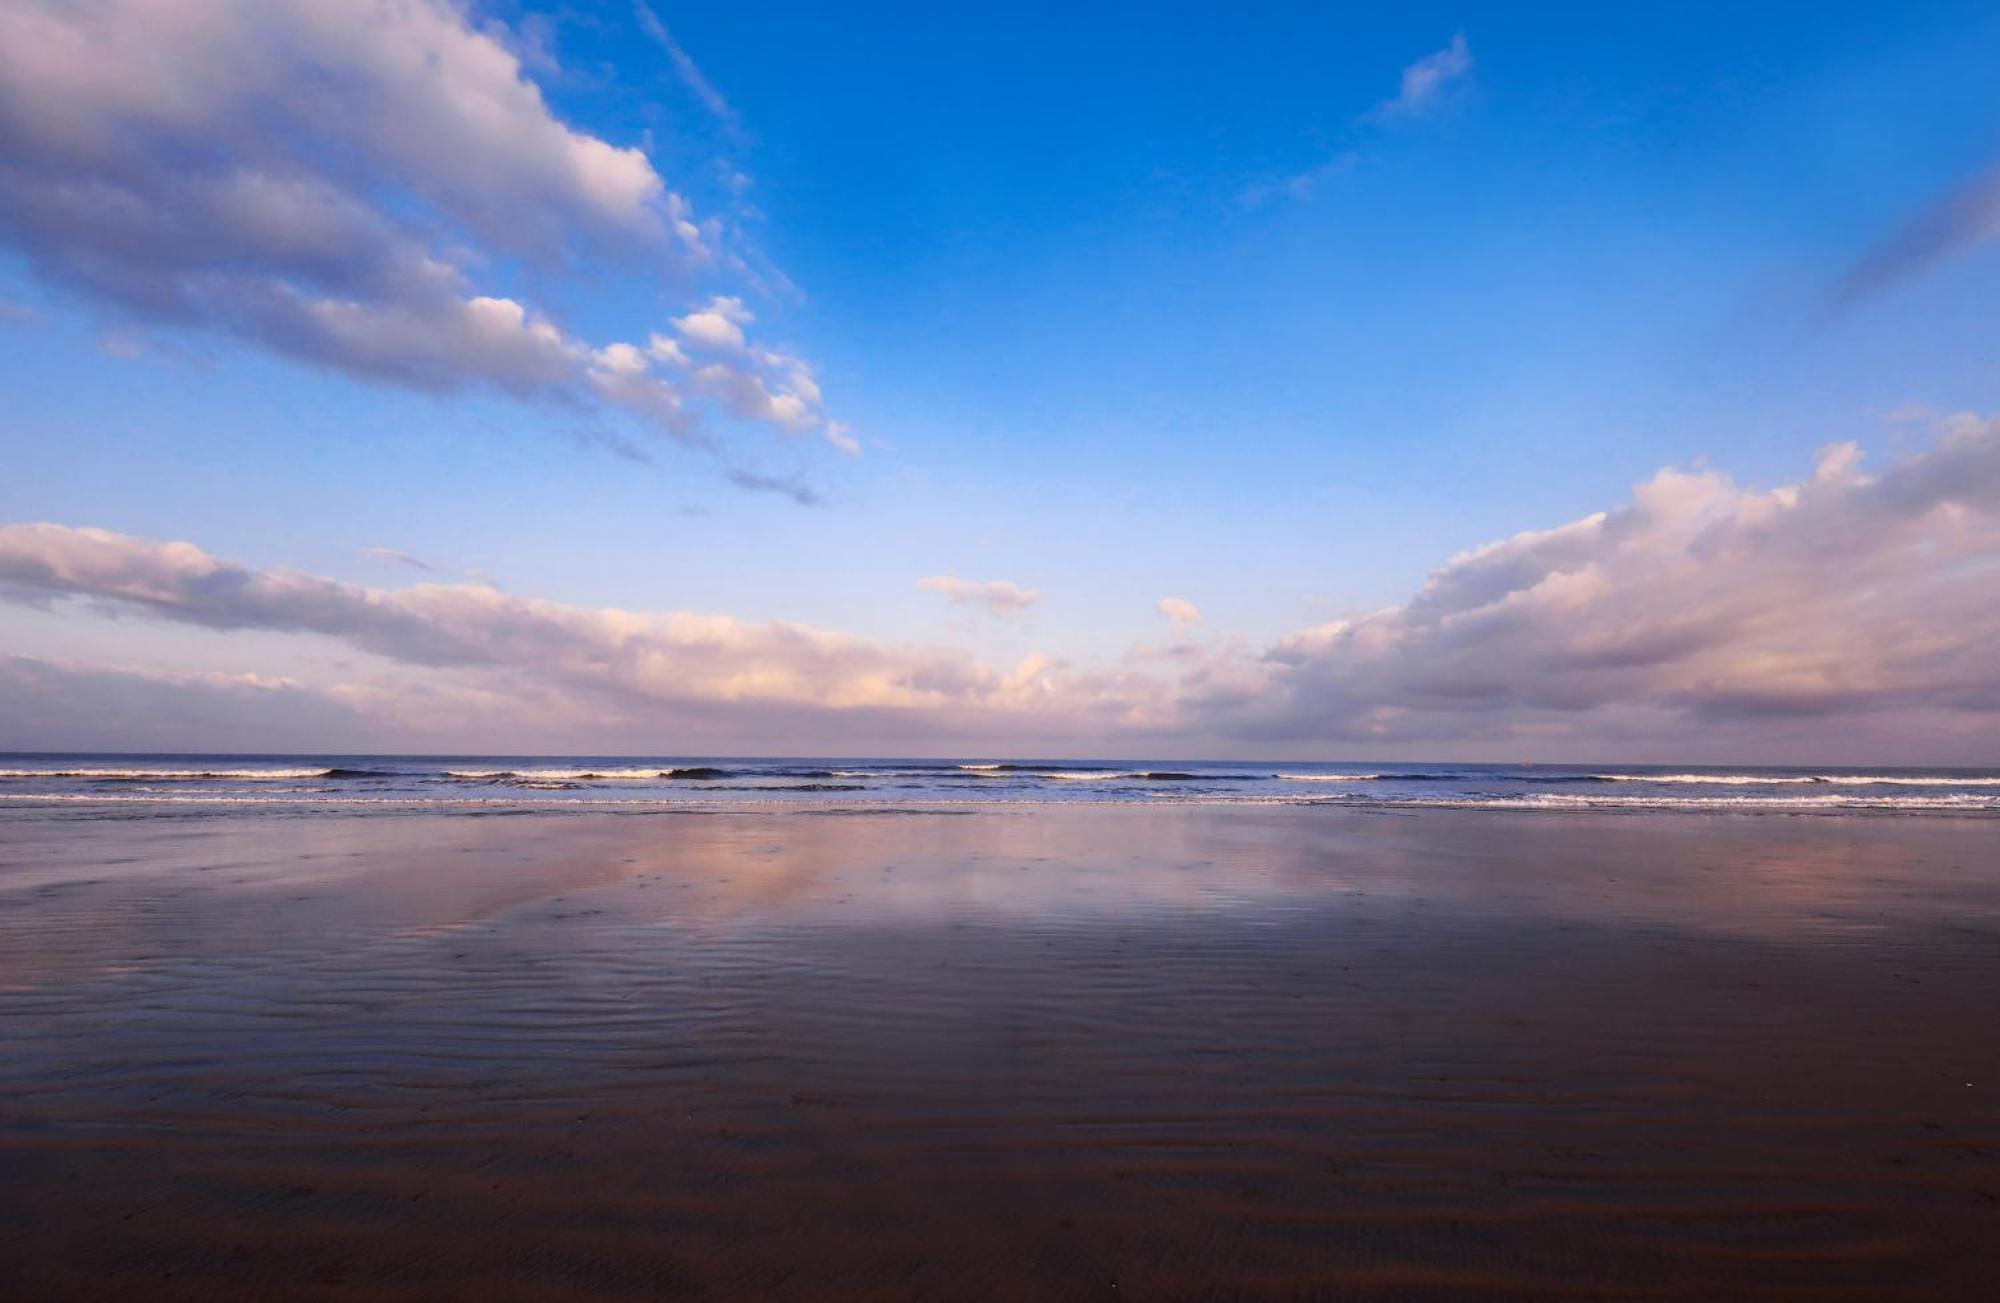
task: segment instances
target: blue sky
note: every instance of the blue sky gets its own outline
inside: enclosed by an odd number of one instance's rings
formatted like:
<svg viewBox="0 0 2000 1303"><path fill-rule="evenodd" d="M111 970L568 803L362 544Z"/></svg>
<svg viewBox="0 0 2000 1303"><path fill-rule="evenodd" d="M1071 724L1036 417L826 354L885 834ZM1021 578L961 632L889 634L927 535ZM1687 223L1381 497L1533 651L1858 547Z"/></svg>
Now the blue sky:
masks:
<svg viewBox="0 0 2000 1303"><path fill-rule="evenodd" d="M595 244L568 258L522 254L482 209L430 214L400 142L303 129L286 166L345 180L344 149L391 158L358 196L461 268L478 291L518 299L580 341L641 340L721 294L742 302L754 344L810 367L823 401L785 428L704 404L698 450L588 392L509 393L486 376L423 388L289 345L216 309L164 314L74 272L75 245L21 219L3 228L0 518L183 541L257 572L280 567L372 589L467 578L572 607L793 622L885 644L954 648L1001 673L1033 654L1096 671L1189 632L1154 609L1170 594L1199 607L1201 654L1263 665L1298 632L1401 606L1449 559L1479 545L1615 509L1663 466L1720 473L1746 491L1805 480L1819 448L1858 440L1878 467L1927 456L1951 414L1995 411L1992 304L2000 252L1969 236L1845 302L1842 280L1988 171L2000 147L2000 15L1978 6L1096 6L940 14L935 6L689 5L506 6L436 12L512 54L557 124L643 158L714 234L705 261ZM48 664L173 673L267 673L333 688L349 654L279 630L106 610L129 597L73 587L0 611L3 649ZM1215 693L1183 684L1135 716L1142 741L1253 752L1280 734L1186 713ZM258 167L256 127L219 115L192 129L158 117L164 144ZM21 99L0 143L43 168L85 168ZM939 574L1034 589L1032 605L1000 613L917 586ZM276 55L330 68L347 55L308 0L285 0L305 35ZM111 48L129 6L105 2L78 39ZM1660 711L1685 738L1686 705L1629 694L1591 706ZM1354 754L1351 718L1284 744ZM732 468L801 485L816 504L732 485ZM1552 748L1643 736L1637 723L1552 736ZM1524 736L1483 717L1462 744L1520 747ZM989 724L953 716L923 739L960 746ZM1441 726L1382 743L1426 751L1462 743ZM1117 733L1059 737L1021 723L1021 740L1110 745ZM387 547L425 561L431 572L368 554Z"/></svg>

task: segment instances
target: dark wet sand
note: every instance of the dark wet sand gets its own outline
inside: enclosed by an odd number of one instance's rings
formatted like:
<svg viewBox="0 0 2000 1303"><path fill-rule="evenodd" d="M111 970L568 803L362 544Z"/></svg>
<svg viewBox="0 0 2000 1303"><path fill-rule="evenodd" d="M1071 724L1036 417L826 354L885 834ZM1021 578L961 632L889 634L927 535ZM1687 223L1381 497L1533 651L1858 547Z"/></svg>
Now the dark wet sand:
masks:
<svg viewBox="0 0 2000 1303"><path fill-rule="evenodd" d="M2000 828L1987 820L1037 807L948 814L251 815L0 820L0 1270L20 1299L1995 1298L2000 1276Z"/></svg>

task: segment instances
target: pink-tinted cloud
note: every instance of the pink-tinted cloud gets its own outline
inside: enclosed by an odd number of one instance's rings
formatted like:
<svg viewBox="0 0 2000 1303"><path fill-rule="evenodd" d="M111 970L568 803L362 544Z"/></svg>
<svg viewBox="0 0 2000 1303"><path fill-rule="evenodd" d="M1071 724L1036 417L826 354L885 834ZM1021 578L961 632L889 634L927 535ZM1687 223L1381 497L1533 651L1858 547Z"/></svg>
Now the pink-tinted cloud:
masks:
<svg viewBox="0 0 2000 1303"><path fill-rule="evenodd" d="M979 606L996 615L1011 615L1025 611L1040 599L1040 592L1006 580L972 581L945 574L923 578L917 581L920 588L936 593L954 603Z"/></svg>
<svg viewBox="0 0 2000 1303"><path fill-rule="evenodd" d="M2000 707L2000 664L1989 652L2000 637L2000 422L1959 417L1929 452L1871 475L1852 444L1825 449L1809 480L1769 491L1751 490L1716 472L1662 471L1619 507L1554 529L1524 533L1452 559L1406 605L1298 632L1269 651L1273 680L1256 699L1215 703L1218 726L1259 737L1357 740L1574 739L1577 745L1647 729L1682 738L1713 729L1748 737L1778 720L1795 737L1922 717L1932 729L1941 715L1990 728Z"/></svg>
<svg viewBox="0 0 2000 1303"><path fill-rule="evenodd" d="M140 750L166 752L186 749L192 737L207 751L364 750L385 740L379 721L364 716L336 698L287 679L257 674L195 674L59 664L25 656L0 655L0 750Z"/></svg>
<svg viewBox="0 0 2000 1303"><path fill-rule="evenodd" d="M1406 604L1293 633L1261 651L1233 638L1132 653L1109 667L1039 656L996 670L960 648L895 644L794 624L585 608L460 583L374 589L292 571L238 566L194 546L49 524L0 527L0 599L229 630L264 630L336 640L379 667L312 689L347 713L431 746L478 746L528 749L554 738L659 749L663 736L750 739L764 748L918 739L928 746L1136 754L1255 752L1559 758L1993 760L2000 731L2000 619L2000 422L1963 417L1946 421L1930 450L1871 474L1851 444L1826 449L1804 482L1760 491L1712 471L1660 471L1614 509L1475 549L1444 564ZM946 595L981 602L987 585L955 580Z"/></svg>
<svg viewBox="0 0 2000 1303"><path fill-rule="evenodd" d="M781 738L787 728L825 733L829 719L859 720L883 736L1017 729L1063 718L1072 724L1129 713L1131 693L1093 696L1090 679L1071 681L1044 658L1032 657L1011 671L990 669L959 649L888 644L802 625L687 613L652 614L580 607L516 596L485 585L428 583L392 590L374 589L284 569L259 570L231 563L194 546L50 524L0 527L0 597L43 606L80 604L113 617L143 616L220 631L253 630L327 637L406 671L370 685L341 684L334 696L389 721L408 722L413 684L453 700L544 701L540 726L559 727L564 719L698 723L711 733L748 728Z"/></svg>

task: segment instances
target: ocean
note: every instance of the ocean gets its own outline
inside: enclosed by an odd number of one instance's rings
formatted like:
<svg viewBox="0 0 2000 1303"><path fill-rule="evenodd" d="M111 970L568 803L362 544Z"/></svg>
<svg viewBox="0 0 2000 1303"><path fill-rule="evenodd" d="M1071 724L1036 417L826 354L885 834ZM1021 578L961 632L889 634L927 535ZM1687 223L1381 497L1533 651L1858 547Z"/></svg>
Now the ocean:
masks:
<svg viewBox="0 0 2000 1303"><path fill-rule="evenodd" d="M763 758L687 756L485 756L0 753L0 808L247 806L356 813L391 807L520 811L799 803L868 809L934 805L1052 803L1331 805L1368 808L1458 808L1555 811L1658 811L1814 814L2000 814L2000 770L1959 768L1380 763L1041 759Z"/></svg>

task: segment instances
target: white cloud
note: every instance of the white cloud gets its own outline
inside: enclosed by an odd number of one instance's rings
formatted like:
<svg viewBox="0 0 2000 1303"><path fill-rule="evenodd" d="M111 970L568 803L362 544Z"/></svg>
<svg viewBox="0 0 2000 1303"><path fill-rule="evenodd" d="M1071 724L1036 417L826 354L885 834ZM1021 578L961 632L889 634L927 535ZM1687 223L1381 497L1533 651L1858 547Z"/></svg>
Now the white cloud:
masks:
<svg viewBox="0 0 2000 1303"><path fill-rule="evenodd" d="M1005 580L974 581L962 579L947 574L918 579L918 587L938 594L955 603L982 606L992 613L1000 615L1016 614L1030 608L1040 597L1040 592Z"/></svg>
<svg viewBox="0 0 2000 1303"><path fill-rule="evenodd" d="M738 298L718 295L704 308L673 320L674 327L685 339L709 350L728 353L742 352L747 346L742 327L755 319Z"/></svg>
<svg viewBox="0 0 2000 1303"><path fill-rule="evenodd" d="M1199 622L1201 618L1200 613L1193 603L1181 598L1168 596L1161 599L1156 603L1156 611L1167 618L1176 626L1190 626Z"/></svg>
<svg viewBox="0 0 2000 1303"><path fill-rule="evenodd" d="M150 541L103 530L19 523L0 529L0 596L41 604L82 599L103 609L221 630L260 630L325 636L399 665L529 680L628 705L693 709L782 707L798 713L861 711L914 712L1001 709L1035 691L953 649L897 647L796 624L747 622L725 616L590 609L519 597L482 585L426 583L395 590L369 588L288 570L254 570L215 557L192 544Z"/></svg>
<svg viewBox="0 0 2000 1303"><path fill-rule="evenodd" d="M1948 730L1992 727L2000 702L2000 554L2000 422L1964 417L1948 422L1936 447L1877 475L1865 474L1852 444L1827 448L1809 480L1760 493L1715 472L1663 471L1636 489L1628 503L1557 528L1523 533L1452 559L1405 605L1295 633L1270 650L1271 682L1255 699L1214 702L1210 718L1230 731L1257 736L1342 739L1591 738L1714 734L1749 741L1777 726L1822 741L1871 722L1914 739L1949 718Z"/></svg>
<svg viewBox="0 0 2000 1303"><path fill-rule="evenodd" d="M332 710L422 747L632 746L658 751L661 736L729 737L765 749L930 738L990 751L1004 740L1045 753L1253 753L1311 748L1347 754L1621 759L1993 762L2000 725L2000 422L1960 416L1944 422L1931 449L1871 474L1852 445L1830 446L1804 482L1760 491L1712 471L1660 471L1615 507L1453 557L1407 603L1294 633L1261 650L1234 639L1133 652L1107 668L1033 655L1011 670L990 668L960 648L893 644L793 624L583 608L457 583L382 589L230 563L193 546L49 524L0 527L0 600L123 617L144 616L217 631L258 630L333 640L381 671L255 700L301 712ZM922 585L950 599L1015 612L1035 598L1019 585L933 576ZM82 667L74 667L35 736L59 736L62 711L78 712L77 738L103 737ZM174 683L158 678L125 696L134 711L167 710ZM179 747L214 738L189 722ZM1165 598L1157 608L1170 619L1194 613ZM132 737L156 738L135 715Z"/></svg>
<svg viewBox="0 0 2000 1303"><path fill-rule="evenodd" d="M1474 60L1463 32L1454 35L1447 46L1424 56L1402 69L1398 96L1377 106L1375 116L1382 118L1407 118L1421 116L1438 108L1449 92L1469 76L1474 66Z"/></svg>
<svg viewBox="0 0 2000 1303"><path fill-rule="evenodd" d="M740 329L750 314L727 296L681 320L730 324L729 348L696 364L673 350L586 342L532 303L475 284L511 259L535 265L542 277L598 259L646 274L704 275L719 265L714 237L638 149L618 146L561 122L507 45L446 0L26 0L0 7L0 231L43 275L143 319L213 329L362 378L440 392L485 385L516 397L607 405L680 440L694 439L694 398L717 402L739 417L797 432L824 424L817 387L803 361L751 343Z"/></svg>

